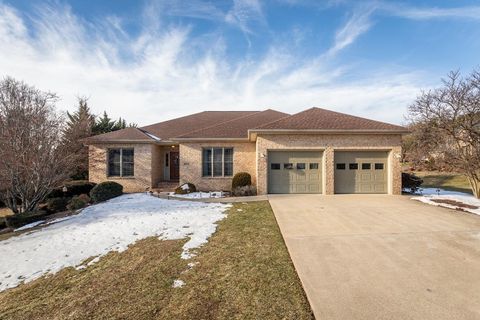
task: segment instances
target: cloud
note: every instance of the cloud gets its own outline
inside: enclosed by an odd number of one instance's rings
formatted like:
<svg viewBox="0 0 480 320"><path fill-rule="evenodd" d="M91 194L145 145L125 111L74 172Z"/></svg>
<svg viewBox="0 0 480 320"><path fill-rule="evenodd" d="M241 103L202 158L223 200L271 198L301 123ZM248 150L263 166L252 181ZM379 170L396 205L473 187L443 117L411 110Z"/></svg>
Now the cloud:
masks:
<svg viewBox="0 0 480 320"><path fill-rule="evenodd" d="M371 6L356 9L345 25L340 29L336 32L335 41L334 45L328 50L327 55L332 56L336 54L343 49L350 45L360 36L369 30L372 25L371 18L372 13L375 11L375 7Z"/></svg>
<svg viewBox="0 0 480 320"><path fill-rule="evenodd" d="M446 18L465 18L469 19L480 20L480 6L475 6L455 7L449 8L427 7L416 7L399 4L388 4L384 3L379 5L379 8L385 10L388 14L405 18L417 20L437 19Z"/></svg>
<svg viewBox="0 0 480 320"><path fill-rule="evenodd" d="M62 99L58 105L63 110L75 109L76 96L83 95L90 97L89 103L95 113L100 114L105 110L111 115L144 125L203 110L232 110L273 108L292 113L313 106L325 107L396 123L400 122L405 108L417 93L422 81L418 74L393 70L387 74L376 76L370 73L368 81L361 80L345 82L341 79L349 67L344 64L331 64L328 59L304 58L291 50L292 43L272 44L265 54L253 58L247 54L233 59L226 53L229 47L221 34L193 34L192 25L170 24L161 16L157 17L146 9L151 19L145 19L139 35L131 35L124 29L122 18L112 16L100 21L87 21L75 15L69 7L56 4L39 6L32 15L25 15L11 7L0 2L0 36L2 43L0 54L0 76L10 75L42 89L57 92ZM338 32L331 53L345 48L370 27L368 10L354 14ZM253 2L248 2L246 11L237 7L234 15L240 20L243 14L250 19L254 16L243 12L254 12L259 20L261 9Z"/></svg>

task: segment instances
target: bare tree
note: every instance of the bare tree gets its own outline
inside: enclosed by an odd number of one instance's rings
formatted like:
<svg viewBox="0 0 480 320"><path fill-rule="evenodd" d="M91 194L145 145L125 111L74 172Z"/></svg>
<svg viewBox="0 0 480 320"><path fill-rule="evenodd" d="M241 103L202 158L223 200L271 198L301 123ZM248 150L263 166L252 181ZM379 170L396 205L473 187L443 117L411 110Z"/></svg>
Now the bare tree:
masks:
<svg viewBox="0 0 480 320"><path fill-rule="evenodd" d="M37 206L53 188L61 186L62 182L70 175L75 158L64 152L61 142L61 134L64 121L62 117L56 112L54 107L57 97L51 93L42 92L26 84L7 77L0 82L0 196L3 201L15 214L35 210Z"/></svg>
<svg viewBox="0 0 480 320"><path fill-rule="evenodd" d="M413 128L417 146L426 154L444 167L445 169L462 173L467 177L474 195L478 198L480 197L480 71L473 71L468 77L463 77L458 71L449 73L447 78L442 80L443 86L434 90L423 92L409 108L409 117Z"/></svg>

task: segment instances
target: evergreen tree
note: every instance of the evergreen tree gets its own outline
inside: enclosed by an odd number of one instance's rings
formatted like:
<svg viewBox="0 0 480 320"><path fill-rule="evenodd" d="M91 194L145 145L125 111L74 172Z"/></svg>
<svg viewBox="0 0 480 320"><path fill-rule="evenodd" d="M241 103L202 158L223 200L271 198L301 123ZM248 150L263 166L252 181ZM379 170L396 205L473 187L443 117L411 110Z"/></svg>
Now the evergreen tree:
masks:
<svg viewBox="0 0 480 320"><path fill-rule="evenodd" d="M90 110L87 103L87 99L81 96L78 100L78 105L77 110L72 113L67 112L67 121L63 130L63 143L68 153L74 155L78 155L78 161L72 178L77 179L88 179L88 148L80 140L92 136L92 128L95 122L95 116L91 114Z"/></svg>
<svg viewBox="0 0 480 320"><path fill-rule="evenodd" d="M96 135L111 132L119 129L115 129L116 124L115 121L110 118L106 112L107 111L104 111L103 116L97 119L94 124L92 130L93 135Z"/></svg>

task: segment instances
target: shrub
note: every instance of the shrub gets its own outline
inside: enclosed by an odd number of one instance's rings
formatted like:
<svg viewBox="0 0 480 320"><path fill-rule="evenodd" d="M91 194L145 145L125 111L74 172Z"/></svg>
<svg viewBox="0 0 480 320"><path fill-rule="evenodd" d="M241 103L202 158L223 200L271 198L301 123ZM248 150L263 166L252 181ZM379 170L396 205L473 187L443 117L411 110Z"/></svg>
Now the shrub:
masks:
<svg viewBox="0 0 480 320"><path fill-rule="evenodd" d="M233 197L234 196L253 196L257 195L257 191L255 186L249 185L245 186L237 187L236 188L232 190Z"/></svg>
<svg viewBox="0 0 480 320"><path fill-rule="evenodd" d="M235 174L232 180L232 190L236 189L238 187L242 187L251 185L251 176L249 173L245 172L240 172Z"/></svg>
<svg viewBox="0 0 480 320"><path fill-rule="evenodd" d="M55 189L51 191L47 198L67 197L71 197L76 196L83 194L89 194L91 190L95 187L95 183L84 180L73 181L65 182L64 186ZM67 192L63 192L63 187L67 188Z"/></svg>
<svg viewBox="0 0 480 320"><path fill-rule="evenodd" d="M5 217L4 218L5 223L7 227L12 228L18 228L23 226L37 221L44 220L45 217L49 215L49 213L45 211L41 210L36 210L38 211L26 212Z"/></svg>
<svg viewBox="0 0 480 320"><path fill-rule="evenodd" d="M177 194L186 194L190 193L195 192L197 191L195 185L191 183L184 183L175 189L174 193Z"/></svg>
<svg viewBox="0 0 480 320"><path fill-rule="evenodd" d="M415 193L419 188L423 182L423 180L419 177L412 173L410 173L402 172L402 189L409 189L410 194L411 193Z"/></svg>
<svg viewBox="0 0 480 320"><path fill-rule="evenodd" d="M68 204L67 207L70 210L77 210L85 207L90 201L90 197L87 196L89 195L83 194L82 195L76 196L73 197Z"/></svg>
<svg viewBox="0 0 480 320"><path fill-rule="evenodd" d="M123 194L123 186L118 183L110 181L100 183L93 188L90 192L90 197L93 202L96 203L108 200L114 198Z"/></svg>
<svg viewBox="0 0 480 320"><path fill-rule="evenodd" d="M67 209L67 204L69 203L70 199L71 198L63 197L55 197L57 198L53 198L47 199L46 204L46 208L49 212L54 213L64 211Z"/></svg>

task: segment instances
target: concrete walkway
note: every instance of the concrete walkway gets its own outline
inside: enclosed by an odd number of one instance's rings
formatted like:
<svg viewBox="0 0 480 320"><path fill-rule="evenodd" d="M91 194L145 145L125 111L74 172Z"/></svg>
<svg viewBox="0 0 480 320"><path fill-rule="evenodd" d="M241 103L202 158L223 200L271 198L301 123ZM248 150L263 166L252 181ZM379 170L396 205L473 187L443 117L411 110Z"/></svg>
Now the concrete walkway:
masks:
<svg viewBox="0 0 480 320"><path fill-rule="evenodd" d="M343 195L329 196L307 195L268 196L292 259L317 319L480 319L480 216L427 205L411 200L405 196L369 195Z"/></svg>

